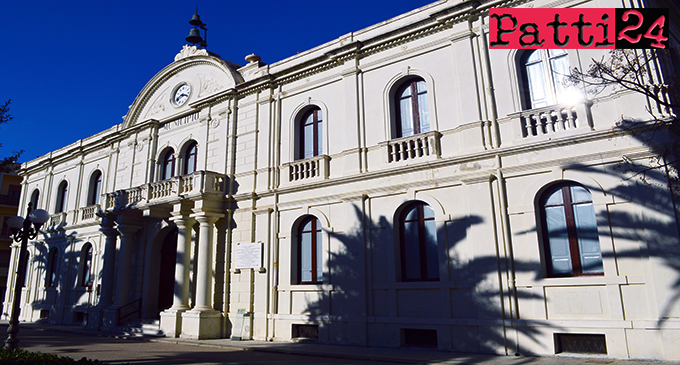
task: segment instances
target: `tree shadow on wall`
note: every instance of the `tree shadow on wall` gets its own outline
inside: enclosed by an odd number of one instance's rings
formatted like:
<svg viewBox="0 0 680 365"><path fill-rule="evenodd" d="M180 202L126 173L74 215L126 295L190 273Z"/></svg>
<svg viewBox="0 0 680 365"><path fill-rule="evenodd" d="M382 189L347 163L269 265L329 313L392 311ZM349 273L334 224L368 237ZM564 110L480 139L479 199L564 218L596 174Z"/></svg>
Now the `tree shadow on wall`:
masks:
<svg viewBox="0 0 680 365"><path fill-rule="evenodd" d="M600 182L608 181L605 186L612 185L616 186L603 192L606 197L607 207L599 209L596 217L599 241L605 266L605 276L617 276L622 279L619 286L622 315L612 312L610 320L624 320L639 319L657 322L654 327L644 329L661 329L670 318L680 318L680 252L678 218L678 181L672 167L664 161L671 158L668 146L677 143L674 136L659 126L630 121L620 123L612 132L612 139L617 139L616 144L629 140L650 149L635 156L624 156L619 163L586 165L581 163L568 166L565 170L578 172L591 177L590 183L578 181L593 194L603 190ZM529 233L535 235L541 233L537 226L525 231L515 232L515 236ZM529 265L532 263L520 262L519 265ZM536 222L543 219L537 215Z"/></svg>
<svg viewBox="0 0 680 365"><path fill-rule="evenodd" d="M392 225L387 217L381 216L375 221L370 221L355 205L354 212L356 225L344 232L331 232L331 251L328 255L328 264L324 272L329 274L323 282L330 284L330 289L319 290L317 299L308 302L302 314L308 315L310 321L318 326L319 341L337 344L362 345L381 347L419 347L445 349L459 352L513 355L517 353L519 345L515 331L521 332L524 337L542 344L543 332L531 325L532 320L524 320L524 326L510 329L517 300L516 293L507 291L507 286L501 284L507 277L503 247L497 247L490 232L488 242L482 243L469 236L472 227L485 223L483 217L472 215L438 225L437 242L439 254L439 281L402 281L401 274L399 228ZM542 299L531 293L521 293L522 299ZM514 269L536 271L536 264ZM544 320L539 326L546 327Z"/></svg>
<svg viewBox="0 0 680 365"><path fill-rule="evenodd" d="M23 306L21 316L27 316L26 310L33 309L41 312L40 317L33 319L53 323L60 321L67 323L73 321L83 321L91 300L91 296L96 295L94 288L79 285L82 255L81 251L73 251L73 241L77 235L77 231L71 231L68 235L60 226L53 229L42 231L38 239L44 243L35 244L28 269L25 288L29 288L24 295L30 295L30 306ZM57 250L56 263L51 262L56 258L50 258L50 253L53 249ZM68 315L74 316L71 318L58 319ZM74 310L67 312L66 308ZM81 317L76 315L82 313Z"/></svg>

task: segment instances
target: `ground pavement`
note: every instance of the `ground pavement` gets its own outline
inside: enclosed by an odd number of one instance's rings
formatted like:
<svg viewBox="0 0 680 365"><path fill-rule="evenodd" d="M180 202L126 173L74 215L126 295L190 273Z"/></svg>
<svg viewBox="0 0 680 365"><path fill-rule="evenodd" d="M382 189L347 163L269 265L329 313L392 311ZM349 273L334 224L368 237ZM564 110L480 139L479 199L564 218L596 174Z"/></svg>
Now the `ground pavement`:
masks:
<svg viewBox="0 0 680 365"><path fill-rule="evenodd" d="M160 364L166 365L181 364L264 364L268 365L299 364L486 364L513 365L582 365L589 364L640 365L667 365L680 363L648 360L617 360L604 357L580 357L570 356L526 357L477 355L417 349L394 349L323 345L319 344L252 341L233 341L225 339L199 341L170 338L158 338L123 336L110 333L88 332L77 326L59 326L30 323L20 323L20 346L28 350L53 353L78 359L84 357L101 360L113 364L129 364L133 365ZM0 339L6 334L7 322L0 323Z"/></svg>

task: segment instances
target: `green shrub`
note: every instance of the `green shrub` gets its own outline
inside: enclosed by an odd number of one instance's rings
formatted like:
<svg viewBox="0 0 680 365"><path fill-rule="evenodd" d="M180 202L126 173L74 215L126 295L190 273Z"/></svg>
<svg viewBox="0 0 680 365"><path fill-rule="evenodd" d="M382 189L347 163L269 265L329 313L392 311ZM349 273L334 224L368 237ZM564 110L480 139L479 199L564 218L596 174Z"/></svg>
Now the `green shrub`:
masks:
<svg viewBox="0 0 680 365"><path fill-rule="evenodd" d="M102 365L106 364L97 360L89 360L84 357L77 361L71 358L48 353L44 354L39 352L30 352L23 349L17 349L11 350L3 348L0 351L0 364L5 365Z"/></svg>

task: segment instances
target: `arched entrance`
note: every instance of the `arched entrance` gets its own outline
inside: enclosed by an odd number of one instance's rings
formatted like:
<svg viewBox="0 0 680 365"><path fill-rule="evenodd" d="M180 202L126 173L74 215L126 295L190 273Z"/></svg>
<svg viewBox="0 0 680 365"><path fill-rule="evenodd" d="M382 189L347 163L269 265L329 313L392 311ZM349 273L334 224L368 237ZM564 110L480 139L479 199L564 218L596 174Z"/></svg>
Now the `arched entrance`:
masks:
<svg viewBox="0 0 680 365"><path fill-rule="evenodd" d="M177 251L177 240L178 230L174 227L166 236L162 244L160 254L160 264L159 273L157 309L159 312L170 307L173 303L175 280L175 270Z"/></svg>

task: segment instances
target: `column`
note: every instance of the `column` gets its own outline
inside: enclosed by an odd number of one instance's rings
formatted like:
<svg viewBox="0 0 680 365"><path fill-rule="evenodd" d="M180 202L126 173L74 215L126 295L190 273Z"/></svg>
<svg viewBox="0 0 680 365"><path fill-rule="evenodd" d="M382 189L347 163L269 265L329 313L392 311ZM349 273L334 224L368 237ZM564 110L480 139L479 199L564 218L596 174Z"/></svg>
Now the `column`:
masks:
<svg viewBox="0 0 680 365"><path fill-rule="evenodd" d="M116 250L118 231L113 227L114 221L114 217L110 215L104 215L100 224L100 231L104 234L105 238L102 262L102 275L99 290L100 295L98 305L89 309L88 314L87 328L93 330L101 330L103 323L104 310L113 304L113 291L115 283L115 268Z"/></svg>
<svg viewBox="0 0 680 365"><path fill-rule="evenodd" d="M175 270L175 282L173 303L172 307L162 312L161 313L160 327L167 337L178 337L181 332L181 314L190 309L188 304L189 296L190 270L191 240L192 227L194 220L181 212L172 212L173 217L171 219L178 228L177 245L177 254Z"/></svg>
<svg viewBox="0 0 680 365"><path fill-rule="evenodd" d="M218 217L203 215L195 218L200 223L199 238L199 242L197 256L196 302L193 311L198 311L213 310L212 305L212 281L213 267L212 248L213 226Z"/></svg>
<svg viewBox="0 0 680 365"><path fill-rule="evenodd" d="M119 225L117 230L121 233L120 247L120 251L116 284L116 293L113 306L119 308L129 303L129 282L131 258L132 254L132 249L134 234L140 227L125 225Z"/></svg>
<svg viewBox="0 0 680 365"><path fill-rule="evenodd" d="M120 248L118 262L118 269L116 277L115 294L114 303L105 310L104 321L104 327L108 328L118 326L120 317L119 309L129 303L129 286L130 268L133 245L134 233L141 227L125 224L118 224L118 230L121 236L120 241Z"/></svg>
<svg viewBox="0 0 680 365"><path fill-rule="evenodd" d="M171 219L177 226L178 230L177 245L177 254L175 272L175 281L173 305L171 308L178 310L188 310L190 271L191 237L193 219L180 217Z"/></svg>
<svg viewBox="0 0 680 365"><path fill-rule="evenodd" d="M113 292L115 281L115 269L116 249L118 232L113 226L113 219L110 217L103 217L100 230L105 236L105 243L103 255L102 270L102 275L100 291L100 297L98 306L107 307L113 304Z"/></svg>
<svg viewBox="0 0 680 365"><path fill-rule="evenodd" d="M212 305L214 260L213 255L213 237L214 223L223 215L200 213L194 216L200 225L198 249L196 260L197 275L196 276L196 302L194 308L190 311L182 313L182 332L180 337L194 339L204 339L217 338L220 336L222 325L222 316L220 312L214 310Z"/></svg>

